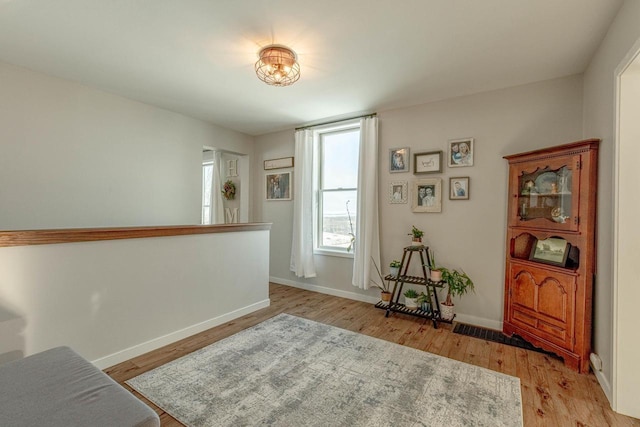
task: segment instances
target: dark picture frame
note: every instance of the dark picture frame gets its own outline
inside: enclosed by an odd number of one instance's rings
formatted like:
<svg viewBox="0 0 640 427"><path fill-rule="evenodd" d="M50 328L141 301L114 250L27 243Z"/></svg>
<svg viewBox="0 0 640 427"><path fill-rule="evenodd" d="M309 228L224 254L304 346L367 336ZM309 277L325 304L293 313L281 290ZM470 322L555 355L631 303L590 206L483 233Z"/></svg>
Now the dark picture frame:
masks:
<svg viewBox="0 0 640 427"><path fill-rule="evenodd" d="M571 245L569 242L561 238L552 237L542 240L537 239L531 250L529 260L541 263L562 267L566 266L568 256L571 249Z"/></svg>
<svg viewBox="0 0 640 427"><path fill-rule="evenodd" d="M292 200L292 172L284 172L282 173L267 173L265 176L265 188L266 192L265 194L266 200L271 201L279 200L277 201Z"/></svg>
<svg viewBox="0 0 640 427"><path fill-rule="evenodd" d="M441 150L439 151L426 152L418 153L414 153L414 174L442 173L442 167L443 151Z"/></svg>
<svg viewBox="0 0 640 427"><path fill-rule="evenodd" d="M409 172L410 168L410 147L400 147L398 148L391 148L389 151L389 173L398 173Z"/></svg>
<svg viewBox="0 0 640 427"><path fill-rule="evenodd" d="M470 177L449 177L449 200L469 200L470 194Z"/></svg>

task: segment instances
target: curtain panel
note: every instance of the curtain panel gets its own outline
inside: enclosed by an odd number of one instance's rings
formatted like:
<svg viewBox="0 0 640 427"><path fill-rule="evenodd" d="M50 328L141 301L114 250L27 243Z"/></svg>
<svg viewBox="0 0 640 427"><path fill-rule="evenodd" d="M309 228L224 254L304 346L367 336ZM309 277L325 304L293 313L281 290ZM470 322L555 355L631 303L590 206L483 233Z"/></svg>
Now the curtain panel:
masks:
<svg viewBox="0 0 640 427"><path fill-rule="evenodd" d="M358 182L357 219L352 280L353 285L363 289L368 289L371 282L373 262L380 266L379 224L378 211L378 117L373 117L360 119L360 148L358 172Z"/></svg>
<svg viewBox="0 0 640 427"><path fill-rule="evenodd" d="M313 132L308 129L296 131L295 136L295 147L296 171L294 175L293 196L294 205L293 218L293 227L291 251L290 268L297 276L307 278L316 277L313 250L313 194Z"/></svg>

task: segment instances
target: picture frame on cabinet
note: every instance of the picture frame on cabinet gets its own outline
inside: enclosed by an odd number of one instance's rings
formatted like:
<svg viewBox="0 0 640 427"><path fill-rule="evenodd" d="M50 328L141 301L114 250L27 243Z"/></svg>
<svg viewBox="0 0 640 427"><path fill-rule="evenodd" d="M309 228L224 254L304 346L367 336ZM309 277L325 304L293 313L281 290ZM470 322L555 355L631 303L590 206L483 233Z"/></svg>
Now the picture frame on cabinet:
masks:
<svg viewBox="0 0 640 427"><path fill-rule="evenodd" d="M464 138L462 139L448 140L448 167L466 167L473 166L474 162L474 138Z"/></svg>
<svg viewBox="0 0 640 427"><path fill-rule="evenodd" d="M449 177L449 200L469 200L470 194L470 177Z"/></svg>
<svg viewBox="0 0 640 427"><path fill-rule="evenodd" d="M536 241L532 248L529 260L546 264L564 267L566 266L568 256L572 245L564 239L551 237L543 240L536 240Z"/></svg>
<svg viewBox="0 0 640 427"><path fill-rule="evenodd" d="M414 154L414 174L442 173L442 161L443 153L440 149L440 151L417 153Z"/></svg>
<svg viewBox="0 0 640 427"><path fill-rule="evenodd" d="M391 148L389 151L389 173L398 173L409 172L410 160L410 147L401 147L399 148Z"/></svg>
<svg viewBox="0 0 640 427"><path fill-rule="evenodd" d="M417 180L412 183L412 190L411 194L412 202L412 211L418 213L424 212L431 213L441 212L442 208L442 179L438 178L432 179L423 179Z"/></svg>

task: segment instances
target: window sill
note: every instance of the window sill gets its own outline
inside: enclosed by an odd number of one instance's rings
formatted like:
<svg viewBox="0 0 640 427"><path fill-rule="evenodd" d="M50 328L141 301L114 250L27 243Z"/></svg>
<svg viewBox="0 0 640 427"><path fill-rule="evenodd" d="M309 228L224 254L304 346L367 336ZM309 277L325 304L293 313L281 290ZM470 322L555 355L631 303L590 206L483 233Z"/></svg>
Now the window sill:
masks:
<svg viewBox="0 0 640 427"><path fill-rule="evenodd" d="M352 252L337 251L325 249L315 249L314 251L314 255L329 256L345 258L349 258L353 259L354 256Z"/></svg>

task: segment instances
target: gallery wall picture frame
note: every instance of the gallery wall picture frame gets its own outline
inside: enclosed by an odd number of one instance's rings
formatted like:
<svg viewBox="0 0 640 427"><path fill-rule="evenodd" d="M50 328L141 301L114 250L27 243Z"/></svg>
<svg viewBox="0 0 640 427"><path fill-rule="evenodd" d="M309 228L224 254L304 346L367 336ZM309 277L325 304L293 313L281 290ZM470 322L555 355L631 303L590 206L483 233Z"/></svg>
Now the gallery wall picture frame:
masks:
<svg viewBox="0 0 640 427"><path fill-rule="evenodd" d="M408 181L394 181L389 183L389 204L406 204L408 201Z"/></svg>
<svg viewBox="0 0 640 427"><path fill-rule="evenodd" d="M410 147L400 147L398 148L391 148L389 151L389 173L398 173L409 172L410 168Z"/></svg>
<svg viewBox="0 0 640 427"><path fill-rule="evenodd" d="M469 200L470 194L470 177L449 177L449 200Z"/></svg>
<svg viewBox="0 0 640 427"><path fill-rule="evenodd" d="M443 154L442 150L429 152L414 153L414 174L442 173L442 160Z"/></svg>
<svg viewBox="0 0 640 427"><path fill-rule="evenodd" d="M411 194L412 204L412 211L419 213L425 212L428 213L441 212L442 208L442 179L438 178L433 178L431 179L421 179L413 181Z"/></svg>
<svg viewBox="0 0 640 427"><path fill-rule="evenodd" d="M448 167L466 167L473 166L474 162L474 138L464 138L460 139L448 140Z"/></svg>
<svg viewBox="0 0 640 427"><path fill-rule="evenodd" d="M294 167L294 157L286 157L274 159L264 160L264 170L268 170L286 168Z"/></svg>
<svg viewBox="0 0 640 427"><path fill-rule="evenodd" d="M551 237L543 240L536 240L536 241L532 248L529 260L542 263L563 267L565 267L569 253L571 249L571 244L564 239Z"/></svg>
<svg viewBox="0 0 640 427"><path fill-rule="evenodd" d="M266 189L265 197L267 201L279 201L292 200L292 172L277 173L269 173L265 174L265 191Z"/></svg>

